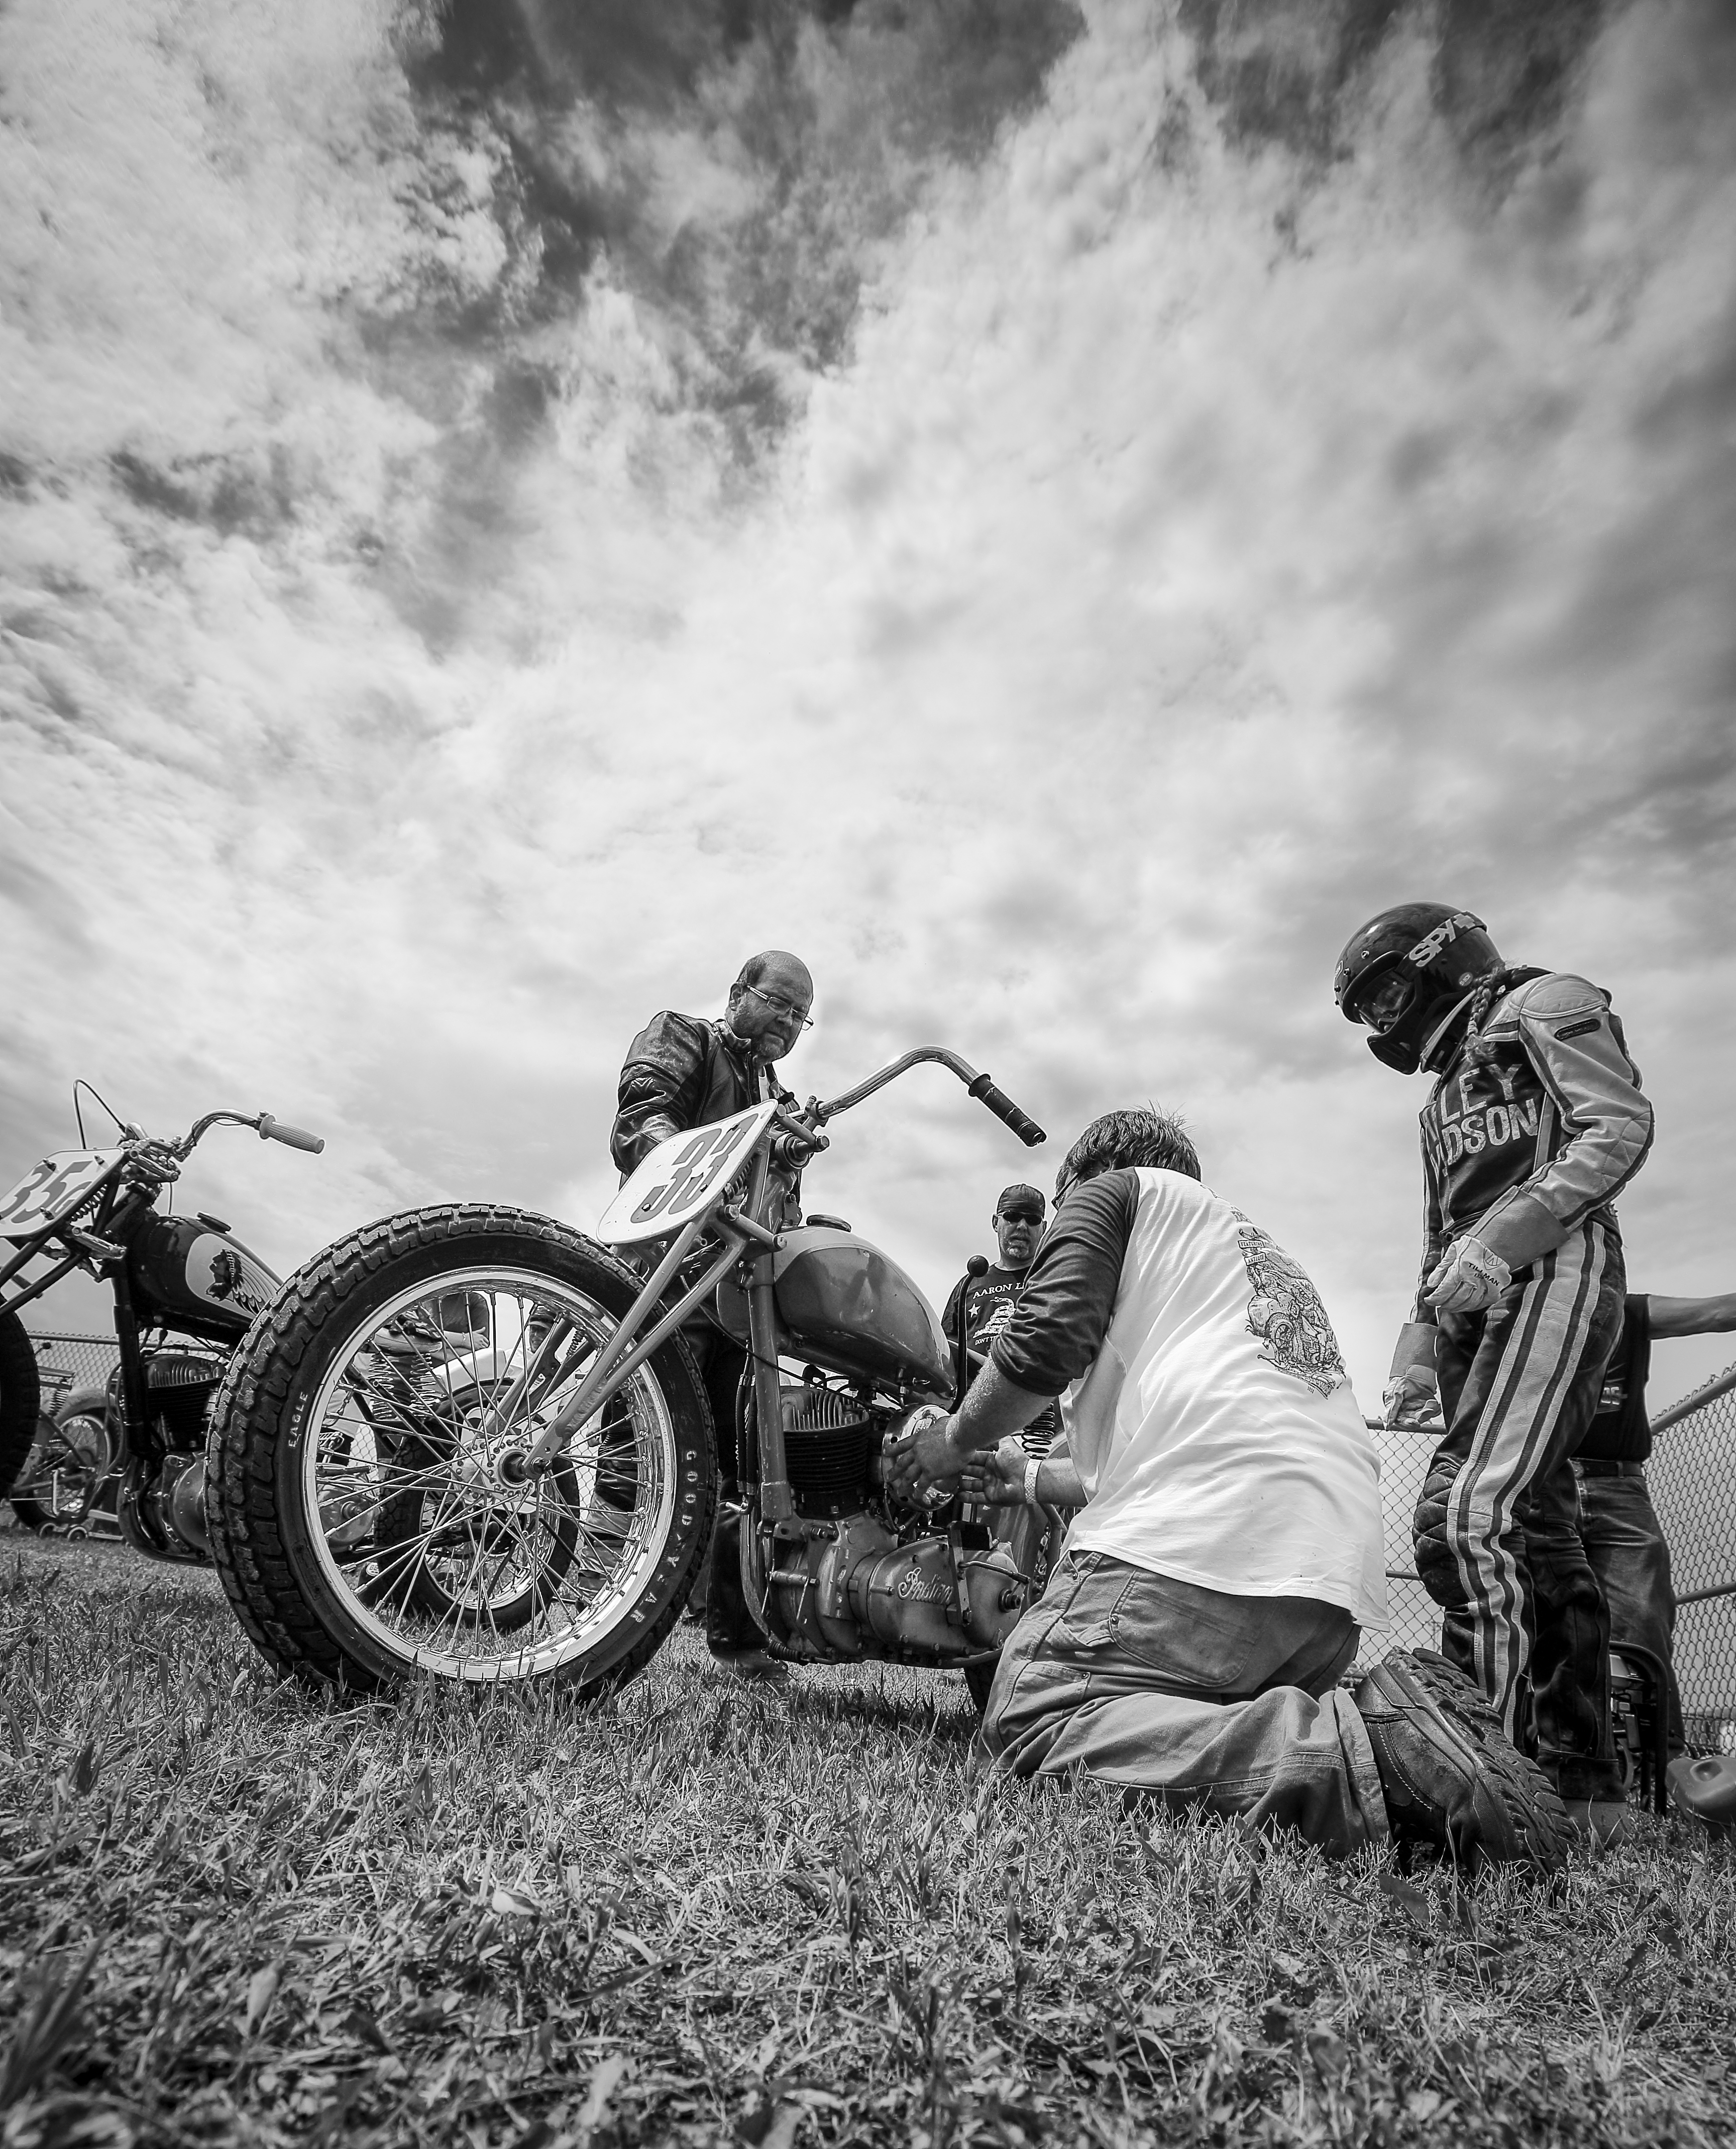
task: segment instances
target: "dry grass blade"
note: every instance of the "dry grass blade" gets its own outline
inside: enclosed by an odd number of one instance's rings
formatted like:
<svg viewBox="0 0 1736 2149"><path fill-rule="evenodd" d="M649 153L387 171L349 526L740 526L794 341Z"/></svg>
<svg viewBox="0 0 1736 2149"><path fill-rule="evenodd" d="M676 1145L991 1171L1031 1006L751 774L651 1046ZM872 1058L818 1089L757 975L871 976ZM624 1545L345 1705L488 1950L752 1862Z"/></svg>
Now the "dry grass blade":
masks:
<svg viewBox="0 0 1736 2149"><path fill-rule="evenodd" d="M16 2022L0 2071L0 2110L10 2106L34 2089L44 2078L64 2049L78 2036L82 2027L79 2005L103 1944L93 1940L71 1968L51 1964L41 1965L33 1980L34 1992Z"/></svg>
<svg viewBox="0 0 1736 2149"><path fill-rule="evenodd" d="M974 1717L961 1681L886 1667L802 1673L777 1690L725 1682L690 1628L678 1631L635 1687L607 1701L419 1691L390 1706L340 1696L324 1706L262 1678L209 1575L149 1567L124 1551L22 1542L0 1571L0 1969L22 2001L8 2074L5 2149L257 2149L341 2141L367 2149L710 2149L720 2142L823 2148L1209 2141L1623 2149L1728 2141L1736 1885L1728 1850L1684 1824L1640 1818L1633 1849L1576 1863L1553 1891L1503 1874L1462 1889L1437 1868L1401 1880L1384 1858L1334 1869L1314 1854L1173 1814L1131 1819L1108 1790L973 1779L967 1764Z"/></svg>

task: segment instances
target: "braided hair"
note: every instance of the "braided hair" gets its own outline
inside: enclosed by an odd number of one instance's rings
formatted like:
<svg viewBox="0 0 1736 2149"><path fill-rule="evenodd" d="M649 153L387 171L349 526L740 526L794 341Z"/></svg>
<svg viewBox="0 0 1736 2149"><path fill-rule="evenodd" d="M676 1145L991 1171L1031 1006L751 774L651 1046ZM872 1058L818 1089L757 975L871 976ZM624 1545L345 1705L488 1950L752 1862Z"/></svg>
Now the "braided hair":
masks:
<svg viewBox="0 0 1736 2149"><path fill-rule="evenodd" d="M1483 1028L1496 1001L1517 984L1543 974L1532 966L1504 965L1481 977L1471 996L1462 1054L1468 1067L1485 1064L1493 1057L1494 1048L1483 1039Z"/></svg>

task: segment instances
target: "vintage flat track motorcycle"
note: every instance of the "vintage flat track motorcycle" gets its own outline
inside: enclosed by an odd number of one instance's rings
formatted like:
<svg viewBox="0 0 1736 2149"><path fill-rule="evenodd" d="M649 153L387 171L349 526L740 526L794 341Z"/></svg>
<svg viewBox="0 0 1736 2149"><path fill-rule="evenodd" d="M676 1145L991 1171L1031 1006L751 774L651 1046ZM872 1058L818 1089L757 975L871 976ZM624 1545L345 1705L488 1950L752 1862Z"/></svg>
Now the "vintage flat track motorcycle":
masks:
<svg viewBox="0 0 1736 2149"><path fill-rule="evenodd" d="M954 1399L954 1360L939 1318L917 1286L880 1250L833 1218L783 1227L802 1168L830 1145L825 1125L920 1061L943 1064L1029 1145L1043 1131L955 1053L925 1046L827 1103L770 1100L659 1145L610 1201L594 1238L518 1209L463 1204L409 1210L351 1234L299 1270L231 1361L213 1414L208 1505L216 1563L243 1627L274 1665L313 1681L378 1690L419 1675L461 1683L619 1685L648 1662L685 1606L711 1537L720 1490L715 1427L682 1327L702 1309L748 1348L735 1417L741 1505L718 1544L737 1546L741 1598L765 1649L795 1662L882 1659L964 1669L976 1691L1041 1576L1037 1546L953 1511L896 1502L885 1488L882 1450L916 1409ZM454 1349L449 1306L473 1304L474 1348Z"/></svg>
<svg viewBox="0 0 1736 2149"><path fill-rule="evenodd" d="M230 1351L277 1293L280 1279L216 1216L161 1214L157 1205L206 1130L220 1122L253 1127L261 1136L317 1154L324 1141L272 1117L221 1111L206 1115L180 1140L153 1140L138 1127L118 1120L118 1139L112 1146L58 1152L40 1162L0 1200L0 1250L14 1249L0 1266L0 1497L10 1492L22 1520L86 1527L97 1507L136 1548L157 1559L201 1563L210 1557L204 1519L205 1441L208 1410ZM74 1392L50 1417L42 1414L39 1368L20 1310L77 1268L111 1285L120 1361L105 1390ZM39 1259L50 1264L27 1281L25 1272Z"/></svg>

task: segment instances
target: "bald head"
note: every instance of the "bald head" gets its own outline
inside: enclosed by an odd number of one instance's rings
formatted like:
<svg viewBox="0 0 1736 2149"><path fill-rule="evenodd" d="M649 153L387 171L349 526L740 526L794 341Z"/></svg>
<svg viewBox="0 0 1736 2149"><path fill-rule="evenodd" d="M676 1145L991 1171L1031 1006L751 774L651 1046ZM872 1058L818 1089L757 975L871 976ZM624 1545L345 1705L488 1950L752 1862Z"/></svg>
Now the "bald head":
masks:
<svg viewBox="0 0 1736 2149"><path fill-rule="evenodd" d="M754 1043L757 1057L769 1063L782 1057L795 1044L805 1024L813 998L813 981L806 965L787 950L765 950L748 959L730 991L728 1023L736 1034Z"/></svg>
<svg viewBox="0 0 1736 2149"><path fill-rule="evenodd" d="M806 965L798 958L785 950L765 950L748 959L735 979L736 988L763 987L795 1001L799 997L805 1004L812 1004L813 982Z"/></svg>

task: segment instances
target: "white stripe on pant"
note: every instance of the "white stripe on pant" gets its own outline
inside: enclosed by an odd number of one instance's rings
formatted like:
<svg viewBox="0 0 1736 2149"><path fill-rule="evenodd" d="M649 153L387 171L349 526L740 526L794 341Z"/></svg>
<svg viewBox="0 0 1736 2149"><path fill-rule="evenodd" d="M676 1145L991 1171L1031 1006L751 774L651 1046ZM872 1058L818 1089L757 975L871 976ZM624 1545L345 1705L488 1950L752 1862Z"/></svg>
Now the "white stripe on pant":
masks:
<svg viewBox="0 0 1736 2149"><path fill-rule="evenodd" d="M1561 1408L1586 1346L1606 1262L1606 1233L1596 1222L1543 1259L1525 1291L1493 1381L1447 1503L1447 1535L1473 1617L1478 1683L1498 1711L1508 1737L1518 1739L1518 1716L1531 1646L1523 1595L1529 1583L1505 1543L1514 1507L1548 1452Z"/></svg>

